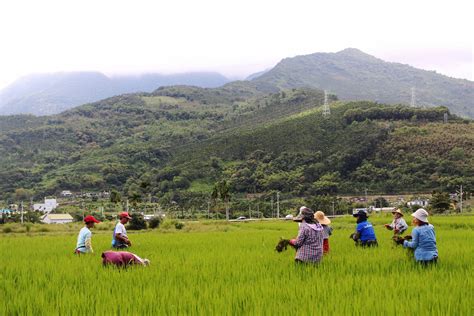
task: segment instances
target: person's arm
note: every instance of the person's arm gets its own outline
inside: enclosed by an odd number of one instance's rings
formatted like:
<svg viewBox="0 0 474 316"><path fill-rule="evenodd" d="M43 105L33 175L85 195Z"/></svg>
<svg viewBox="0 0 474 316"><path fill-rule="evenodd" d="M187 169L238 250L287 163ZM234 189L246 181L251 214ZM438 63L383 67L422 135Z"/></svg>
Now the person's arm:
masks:
<svg viewBox="0 0 474 316"><path fill-rule="evenodd" d="M86 236L85 243L86 252L93 253L93 249L92 247L91 240L92 234L90 233Z"/></svg>
<svg viewBox="0 0 474 316"><path fill-rule="evenodd" d="M297 248L301 247L303 244L306 238L306 231L305 227L301 228L300 229L298 235L296 239L292 239L290 242L291 244Z"/></svg>
<svg viewBox="0 0 474 316"><path fill-rule="evenodd" d="M116 236L116 239L128 245L131 245L131 243L129 239L124 235L123 235L120 233L116 233L115 238Z"/></svg>
<svg viewBox="0 0 474 316"><path fill-rule="evenodd" d="M389 230L393 230L395 225L394 226L394 222L393 220L391 224L385 224L384 226Z"/></svg>
<svg viewBox="0 0 474 316"><path fill-rule="evenodd" d="M401 234L402 233L408 229L408 226L405 220L401 219L401 221L400 221L398 230Z"/></svg>
<svg viewBox="0 0 474 316"><path fill-rule="evenodd" d="M118 226L116 230L115 237L117 240L130 246L131 246L131 243L127 236L124 234L124 230L123 225L122 226Z"/></svg>
<svg viewBox="0 0 474 316"><path fill-rule="evenodd" d="M414 229L412 233L412 240L410 241L405 240L403 244L404 247L408 248L412 248L416 249L418 247L419 237L419 233L417 229Z"/></svg>

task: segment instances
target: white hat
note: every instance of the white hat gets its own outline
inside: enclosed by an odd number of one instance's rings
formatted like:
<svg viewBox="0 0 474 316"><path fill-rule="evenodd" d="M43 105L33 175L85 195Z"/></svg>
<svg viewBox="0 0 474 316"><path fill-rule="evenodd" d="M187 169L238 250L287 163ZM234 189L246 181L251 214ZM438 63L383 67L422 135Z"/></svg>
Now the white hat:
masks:
<svg viewBox="0 0 474 316"><path fill-rule="evenodd" d="M423 222L428 223L428 213L425 209L421 208L415 212L410 215L412 216L419 220Z"/></svg>

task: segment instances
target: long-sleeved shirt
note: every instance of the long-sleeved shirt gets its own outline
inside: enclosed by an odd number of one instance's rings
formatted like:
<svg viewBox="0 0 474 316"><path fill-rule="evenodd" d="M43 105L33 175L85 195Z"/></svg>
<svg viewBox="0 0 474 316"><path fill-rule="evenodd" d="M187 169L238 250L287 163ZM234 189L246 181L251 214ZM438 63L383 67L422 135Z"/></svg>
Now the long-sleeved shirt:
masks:
<svg viewBox="0 0 474 316"><path fill-rule="evenodd" d="M330 235L332 234L332 230L333 230L331 226L327 225L322 225L323 229L323 239L329 239Z"/></svg>
<svg viewBox="0 0 474 316"><path fill-rule="evenodd" d="M404 241L403 247L415 248L414 254L416 261L424 261L431 260L438 257L438 252L436 244L436 237L433 225L429 224L429 225L418 226L413 229L412 234L412 241Z"/></svg>
<svg viewBox="0 0 474 316"><path fill-rule="evenodd" d="M78 235L77 241L76 250L83 253L92 253L93 251L91 243L92 232L86 227L83 227L80 231Z"/></svg>
<svg viewBox="0 0 474 316"><path fill-rule="evenodd" d="M109 264L113 264L117 266L123 266L123 267L135 264L142 265L144 265L144 260L136 255L132 253L123 251L107 251L102 253L103 263L105 265Z"/></svg>
<svg viewBox="0 0 474 316"><path fill-rule="evenodd" d="M397 229L399 234L403 233L407 228L408 230L408 226L406 222L403 218L397 218L396 220L395 218L389 226L390 227L393 229Z"/></svg>
<svg viewBox="0 0 474 316"><path fill-rule="evenodd" d="M304 262L318 262L322 259L323 253L323 227L319 223L311 224L304 222L299 226L299 232L294 245L297 247L297 251L295 259L300 260Z"/></svg>

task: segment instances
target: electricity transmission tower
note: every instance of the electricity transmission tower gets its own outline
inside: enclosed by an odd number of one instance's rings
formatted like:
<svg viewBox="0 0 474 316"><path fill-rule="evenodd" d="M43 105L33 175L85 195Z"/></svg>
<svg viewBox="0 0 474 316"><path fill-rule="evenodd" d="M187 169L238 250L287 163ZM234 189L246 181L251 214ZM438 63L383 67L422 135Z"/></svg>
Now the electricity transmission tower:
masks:
<svg viewBox="0 0 474 316"><path fill-rule="evenodd" d="M323 109L322 113L324 117L329 117L330 115L330 110L328 102L328 95L327 90L324 90L324 102Z"/></svg>
<svg viewBox="0 0 474 316"><path fill-rule="evenodd" d="M411 90L411 104L410 102L411 107L414 107L412 108L416 107L416 102L415 87L412 87Z"/></svg>

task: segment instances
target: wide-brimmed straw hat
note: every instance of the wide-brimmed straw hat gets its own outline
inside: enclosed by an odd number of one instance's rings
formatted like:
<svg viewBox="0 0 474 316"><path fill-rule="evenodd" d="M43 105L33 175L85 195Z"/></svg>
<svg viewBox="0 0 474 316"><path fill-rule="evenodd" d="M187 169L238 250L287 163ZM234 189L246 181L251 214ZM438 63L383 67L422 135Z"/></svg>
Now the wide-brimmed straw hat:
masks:
<svg viewBox="0 0 474 316"><path fill-rule="evenodd" d="M331 220L327 217L325 215L322 211L317 211L314 216L314 217L320 224L325 225L329 225L331 222Z"/></svg>
<svg viewBox="0 0 474 316"><path fill-rule="evenodd" d="M395 214L400 214L402 217L404 215L401 210L397 208L397 209L394 210L390 213Z"/></svg>
<svg viewBox="0 0 474 316"><path fill-rule="evenodd" d="M421 208L415 212L410 215L412 216L419 220L423 222L428 223L428 218L429 214L425 209Z"/></svg>

